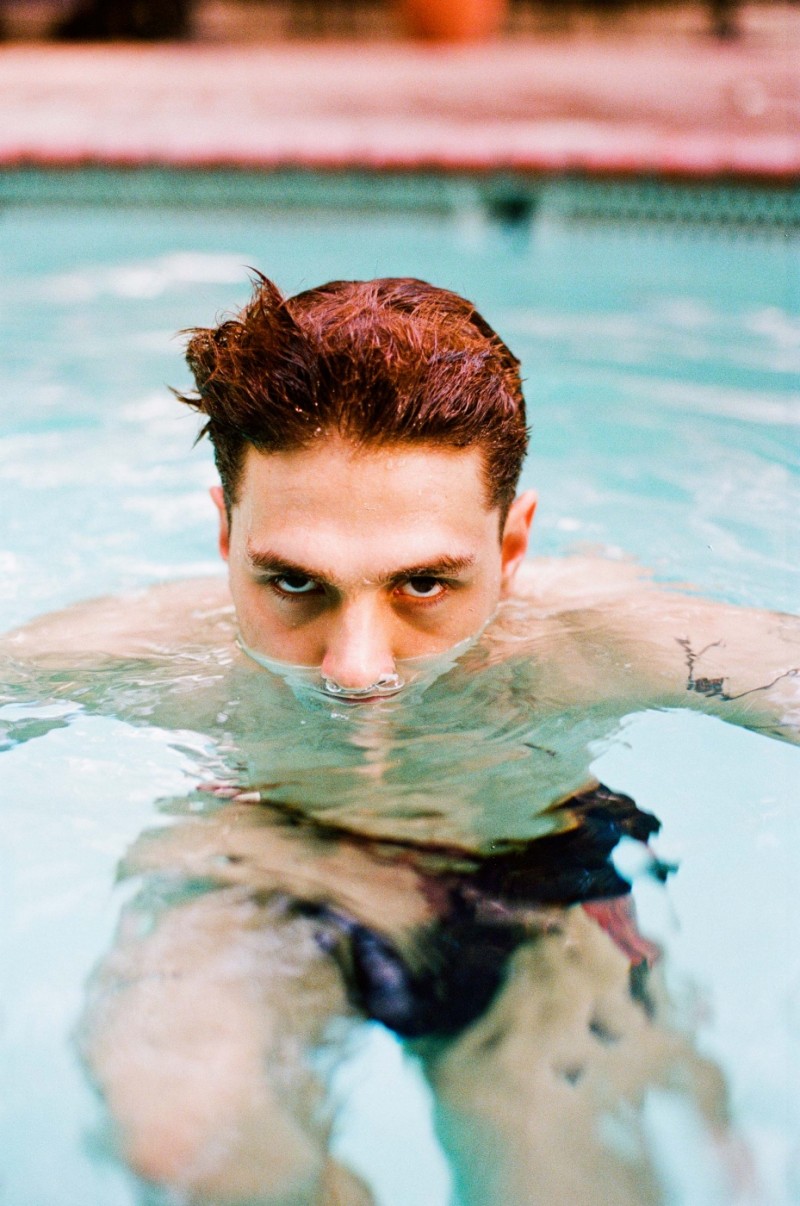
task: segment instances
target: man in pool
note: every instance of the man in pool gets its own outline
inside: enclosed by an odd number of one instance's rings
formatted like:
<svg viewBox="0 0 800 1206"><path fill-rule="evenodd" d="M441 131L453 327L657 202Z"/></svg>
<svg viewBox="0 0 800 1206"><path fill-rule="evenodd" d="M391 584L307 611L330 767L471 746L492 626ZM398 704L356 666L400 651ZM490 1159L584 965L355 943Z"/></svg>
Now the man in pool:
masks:
<svg viewBox="0 0 800 1206"><path fill-rule="evenodd" d="M404 663L439 656L481 637L504 598L528 598L537 608L528 633L561 688L579 704L621 692L637 703L695 704L733 721L797 740L800 700L796 621L789 617L734 608L656 587L631 564L582 558L525 561L536 500L533 490L514 496L528 440L518 361L467 300L410 278L331 283L286 299L263 277L240 317L192 334L187 353L198 393L181 399L203 414L222 483L211 491L219 518L219 548L228 566L228 582L178 583L140 594L130 608L108 599L33 623L6 641L6 649L24 657L77 649L123 656L188 642L218 641L222 611L232 599L240 650L278 673L314 667L319 689L339 699L366 704L399 691L426 663ZM589 641L604 652L590 657Z"/></svg>
<svg viewBox="0 0 800 1206"><path fill-rule="evenodd" d="M101 601L31 625L7 641L13 656L62 660L66 650L144 660L177 651L219 648L256 676L265 671L356 717L368 806L325 824L281 782L230 782L215 789L232 803L138 846L127 869L220 885L220 891L184 899L143 936L130 922L95 980L84 1045L134 1166L148 1178L214 1202L358 1200L360 1191L321 1159L317 1095L298 1052L322 1040L330 1021L354 1006L406 1036L438 1043L430 1063L465 1200L488 1203L591 1201L591 1179L605 1176L617 1203L651 1201L649 1182L596 1140L597 1113L631 1096L632 1058L656 1082L678 1064L711 1126L724 1125L713 1070L682 1048L676 1035L645 1024L654 999L629 996L629 971L653 957L623 909L593 905L556 916L547 909L624 893L608 856L623 832L645 840L657 823L590 777L587 744L626 713L647 706L689 706L796 741L800 722L800 640L792 618L732 608L657 587L630 565L593 559L525 562L536 499L531 491L514 496L528 438L518 361L468 301L417 280L335 282L287 299L263 278L240 316L192 335L187 352L198 393L181 399L202 412L221 478L213 493L229 583L180 583L157 588L129 602ZM528 729L503 748L498 776L523 768L526 794L518 810L479 773L480 807L460 808L457 792L424 813L382 808L380 790L404 755L385 736L387 711L434 682L456 660L467 675L524 663ZM516 1102L489 1099L514 1062L520 1032L537 1036L524 1053L533 1079L515 1087ZM548 986L569 985L566 1030L550 1030ZM621 1057L609 1035L637 1036ZM558 1147L565 1184L547 1155ZM335 790L335 779L320 772L323 793Z"/></svg>

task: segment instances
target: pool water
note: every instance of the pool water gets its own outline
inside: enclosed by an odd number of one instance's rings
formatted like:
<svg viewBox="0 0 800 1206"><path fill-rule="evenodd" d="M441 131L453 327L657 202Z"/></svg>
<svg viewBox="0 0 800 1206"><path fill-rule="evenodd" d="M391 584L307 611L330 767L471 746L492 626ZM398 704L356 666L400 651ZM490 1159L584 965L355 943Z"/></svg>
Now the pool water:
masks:
<svg viewBox="0 0 800 1206"><path fill-rule="evenodd" d="M176 178L173 199L146 206L81 204L7 204L0 217L0 320L4 332L0 416L0 630L86 597L219 570L207 487L215 480L208 447L192 445L198 424L168 393L189 384L175 331L212 322L247 298L246 266L261 268L290 293L327 279L418 275L471 297L522 359L534 438L523 482L540 490L534 553L596 552L649 565L664 582L683 582L726 602L792 611L800 595L800 245L791 232L571 220L553 203L516 222L500 221L472 186L450 188L447 205L379 208L282 204L183 208ZM81 1069L72 1040L89 972L109 946L130 882L114 887L117 865L142 830L171 823L169 801L184 799L226 759L211 739L189 725L132 724L124 709L85 710L63 690L55 703L17 694L0 711L12 734L1 756L4 884L2 1047L7 1079L0 1116L0 1200L15 1206L125 1206L151 1198L110 1152L107 1120ZM658 855L680 865L665 888L637 872L637 850L624 848L644 932L665 945L665 979L683 1017L691 1015L695 1049L720 1067L753 1173L738 1201L800 1203L800 960L795 939L800 754L798 750L697 714L653 712L626 717L619 740L596 747L595 774L662 819ZM334 1145L387 1206L446 1206L455 1190L432 1124L433 1105L417 1066L387 1030L366 1025L333 1085L341 1106ZM657 1094L650 1103L650 1142L664 1200L693 1204L731 1201L731 1191L681 1109Z"/></svg>

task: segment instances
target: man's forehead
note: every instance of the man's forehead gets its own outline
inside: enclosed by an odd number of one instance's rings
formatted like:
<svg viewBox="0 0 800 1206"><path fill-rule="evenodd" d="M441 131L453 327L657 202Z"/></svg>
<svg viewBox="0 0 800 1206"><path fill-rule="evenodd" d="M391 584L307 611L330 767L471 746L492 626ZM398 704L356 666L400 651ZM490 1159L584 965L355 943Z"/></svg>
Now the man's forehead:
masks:
<svg viewBox="0 0 800 1206"><path fill-rule="evenodd" d="M372 518L417 514L422 521L427 514L457 511L466 522L466 512L488 512L483 454L478 447L456 448L408 443L361 447L336 435L324 436L307 448L268 453L248 447L237 496L237 507L260 513L278 510L325 513L332 510L343 520L348 514L365 523Z"/></svg>

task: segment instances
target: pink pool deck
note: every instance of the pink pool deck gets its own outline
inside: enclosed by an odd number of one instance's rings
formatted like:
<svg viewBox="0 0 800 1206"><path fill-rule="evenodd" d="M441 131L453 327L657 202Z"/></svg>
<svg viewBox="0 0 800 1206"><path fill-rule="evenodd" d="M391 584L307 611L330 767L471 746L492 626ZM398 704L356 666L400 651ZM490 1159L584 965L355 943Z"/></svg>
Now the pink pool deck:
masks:
<svg viewBox="0 0 800 1206"><path fill-rule="evenodd" d="M149 47L127 45L63 47L22 43L0 47L0 166L155 165L264 168L508 170L616 175L653 174L681 178L750 178L783 184L800 182L800 9L786 8L727 44L696 32L618 36L598 33L511 38L479 46L434 47L397 40L164 45Z"/></svg>

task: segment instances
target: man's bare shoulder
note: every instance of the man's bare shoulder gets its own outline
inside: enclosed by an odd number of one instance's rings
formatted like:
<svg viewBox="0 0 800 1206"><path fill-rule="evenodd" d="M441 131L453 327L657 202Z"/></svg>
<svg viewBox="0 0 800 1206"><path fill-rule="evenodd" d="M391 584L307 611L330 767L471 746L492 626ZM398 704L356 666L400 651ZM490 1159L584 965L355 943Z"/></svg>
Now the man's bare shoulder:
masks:
<svg viewBox="0 0 800 1206"><path fill-rule="evenodd" d="M586 556L564 556L560 557L542 557L526 561L519 570L514 582L514 596L524 599L534 607L552 613L605 605L615 600L626 601L635 595L645 592L651 593L654 589L651 572L630 560L615 560Z"/></svg>
<svg viewBox="0 0 800 1206"><path fill-rule="evenodd" d="M541 558L525 563L515 582L514 595L529 604L534 612L568 620L572 629L579 629L583 621L597 631L604 629L618 637L627 631L642 647L662 644L673 650L682 648L688 635L701 642L721 644L755 641L767 634L781 638L796 645L800 620L795 615L733 604L708 598L690 583L664 583L655 581L651 571L633 562L584 557Z"/></svg>
<svg viewBox="0 0 800 1206"><path fill-rule="evenodd" d="M79 655L99 655L115 657L138 657L169 652L180 646L209 644L232 638L235 630L233 608L227 584L221 577L176 581L121 595L93 599L41 617L0 638L0 651L8 656L25 659L72 657Z"/></svg>

